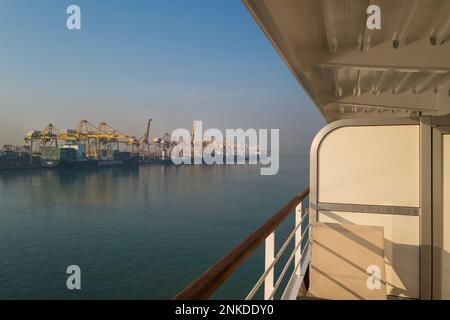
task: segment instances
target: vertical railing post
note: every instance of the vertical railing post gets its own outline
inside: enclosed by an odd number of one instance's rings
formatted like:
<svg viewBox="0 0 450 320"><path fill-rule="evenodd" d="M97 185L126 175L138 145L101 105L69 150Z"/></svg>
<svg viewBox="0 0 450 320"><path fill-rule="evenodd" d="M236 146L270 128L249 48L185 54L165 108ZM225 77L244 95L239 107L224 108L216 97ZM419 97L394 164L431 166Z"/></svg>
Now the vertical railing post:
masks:
<svg viewBox="0 0 450 320"><path fill-rule="evenodd" d="M296 268L301 262L301 255L302 249L300 244L295 254L294 265L296 269L295 275L300 276L301 272L301 268ZM302 223L302 202L300 202L297 206L295 210L295 227ZM296 230L295 235L295 249L302 240L301 237L303 232L302 227L300 227Z"/></svg>
<svg viewBox="0 0 450 320"><path fill-rule="evenodd" d="M275 258L275 230L265 240L265 272L269 269ZM274 266L267 275L264 282L264 300L268 300L272 293L274 289Z"/></svg>

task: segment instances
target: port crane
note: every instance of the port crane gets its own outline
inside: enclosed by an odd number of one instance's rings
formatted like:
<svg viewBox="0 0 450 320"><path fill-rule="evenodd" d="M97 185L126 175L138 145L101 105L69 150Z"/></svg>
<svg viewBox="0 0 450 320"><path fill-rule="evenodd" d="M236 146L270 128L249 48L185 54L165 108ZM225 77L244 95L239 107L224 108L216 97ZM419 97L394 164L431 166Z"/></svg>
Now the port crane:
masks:
<svg viewBox="0 0 450 320"><path fill-rule="evenodd" d="M167 154L174 145L170 138L170 134L166 134L161 138L155 138L152 142L150 139L150 133L152 118L147 121L144 133L139 139L113 127L105 122L100 122L97 126L87 120L81 120L74 129L68 129L62 130L50 123L44 130L36 130L28 132L25 137L26 143L30 145L30 150L31 154L39 155L41 148L58 147L58 142L62 142L65 145L79 145L81 144L86 146L86 157L91 158L98 159L102 150L119 150L120 146L131 147L131 153L138 153L142 158L156 156L157 152L153 154L149 151L152 144L160 149L160 156L165 156L162 154Z"/></svg>
<svg viewBox="0 0 450 320"><path fill-rule="evenodd" d="M143 157L144 159L145 156L150 154L150 145L149 136L151 125L152 119L149 119L147 123L146 129L144 134L138 141L140 149L139 152L142 158Z"/></svg>
<svg viewBox="0 0 450 320"><path fill-rule="evenodd" d="M53 147L51 146L58 147L58 136L55 131L57 130L53 124L49 124L46 128L40 131L35 130L27 133L25 137L25 142L30 145L30 154L36 154L41 147Z"/></svg>
<svg viewBox="0 0 450 320"><path fill-rule="evenodd" d="M143 160L144 160L148 157L165 159L169 154L171 150L176 144L176 142L172 141L170 133L166 133L160 138L154 138L152 142L150 139L150 131L152 120L153 119L149 119L144 134L138 141L140 149L139 148L139 153ZM153 153L150 150L151 145L155 145L155 150ZM159 152L155 151L159 149Z"/></svg>
<svg viewBox="0 0 450 320"><path fill-rule="evenodd" d="M40 148L53 147L58 147L58 141L62 141L66 144L82 144L86 145L86 157L98 159L100 150L111 150L114 148L118 150L121 144L132 147L134 153L134 148L139 146L139 141L134 137L112 127L105 122L102 122L97 126L86 120L81 120L75 128L63 130L56 128L53 124L49 124L45 129L40 131L36 130L28 132L25 138L26 143L30 144L30 149L32 154L39 154Z"/></svg>

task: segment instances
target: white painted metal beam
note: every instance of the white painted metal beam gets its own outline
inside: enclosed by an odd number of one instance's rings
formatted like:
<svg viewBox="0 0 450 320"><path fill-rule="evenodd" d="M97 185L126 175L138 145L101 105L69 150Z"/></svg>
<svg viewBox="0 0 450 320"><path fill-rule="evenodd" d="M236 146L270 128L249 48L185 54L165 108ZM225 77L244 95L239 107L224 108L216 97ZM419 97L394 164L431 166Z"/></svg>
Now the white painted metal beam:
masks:
<svg viewBox="0 0 450 320"><path fill-rule="evenodd" d="M406 83L411 77L412 73L405 73L400 80L395 86L392 91L393 94L396 94L400 92L404 87L404 86Z"/></svg>
<svg viewBox="0 0 450 320"><path fill-rule="evenodd" d="M375 47L367 51L361 51L351 47L341 50L335 54L329 53L322 48L305 48L297 47L296 52L297 59L301 66L317 66L323 68L342 68L366 70L381 71L392 71L416 73L420 72L441 74L450 72L450 43L446 43L441 46L431 46L426 38L399 49L394 49L386 42Z"/></svg>
<svg viewBox="0 0 450 320"><path fill-rule="evenodd" d="M400 47L405 45L408 32L408 28L409 29L412 22L415 14L421 2L421 0L412 0L408 6L408 10L407 11L403 13L404 19L401 24L400 28L398 29L393 32L392 41L392 46L396 49Z"/></svg>
<svg viewBox="0 0 450 320"><path fill-rule="evenodd" d="M325 31L327 39L329 50L329 52L334 53L336 53L338 49L338 45L339 45L337 36L335 32L333 31L336 29L333 25L332 18L332 10L330 7L330 2L326 0L321 0L322 16L325 28Z"/></svg>

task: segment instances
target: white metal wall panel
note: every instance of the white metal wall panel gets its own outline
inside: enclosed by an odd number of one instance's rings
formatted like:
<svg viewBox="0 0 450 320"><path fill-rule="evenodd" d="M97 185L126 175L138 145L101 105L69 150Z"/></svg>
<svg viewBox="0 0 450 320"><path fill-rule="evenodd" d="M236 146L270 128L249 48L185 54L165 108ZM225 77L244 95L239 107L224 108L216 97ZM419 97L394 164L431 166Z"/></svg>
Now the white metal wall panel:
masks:
<svg viewBox="0 0 450 320"><path fill-rule="evenodd" d="M339 128L328 134L321 143L318 156L318 202L339 203L419 207L419 133L419 125L398 125L396 126L355 126Z"/></svg>

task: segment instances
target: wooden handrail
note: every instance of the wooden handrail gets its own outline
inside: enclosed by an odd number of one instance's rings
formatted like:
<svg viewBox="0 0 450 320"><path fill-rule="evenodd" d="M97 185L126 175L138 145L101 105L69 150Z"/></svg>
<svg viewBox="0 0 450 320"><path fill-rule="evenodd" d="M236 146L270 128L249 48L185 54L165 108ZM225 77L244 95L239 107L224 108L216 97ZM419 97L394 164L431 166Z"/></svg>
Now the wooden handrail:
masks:
<svg viewBox="0 0 450 320"><path fill-rule="evenodd" d="M306 198L309 194L309 187L296 196L265 223L215 264L174 297L175 300L195 300L208 299L231 275L242 263L249 255L253 253L260 244L291 214L292 210Z"/></svg>

